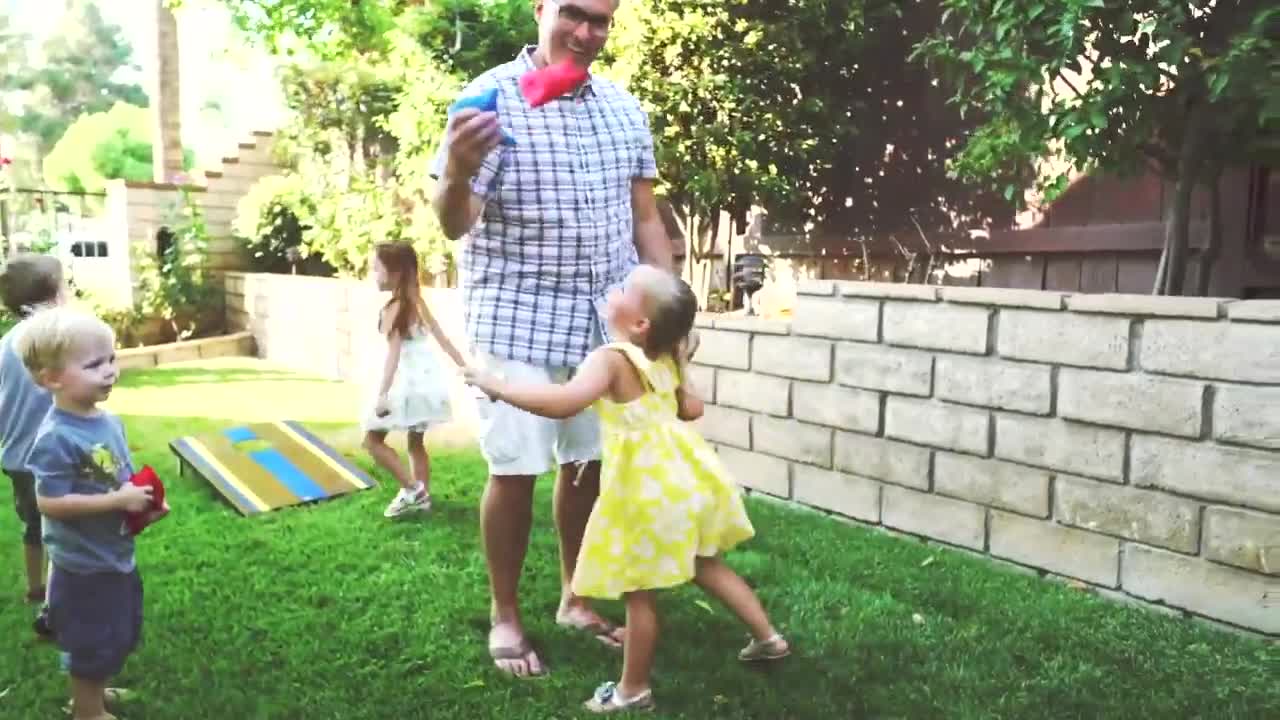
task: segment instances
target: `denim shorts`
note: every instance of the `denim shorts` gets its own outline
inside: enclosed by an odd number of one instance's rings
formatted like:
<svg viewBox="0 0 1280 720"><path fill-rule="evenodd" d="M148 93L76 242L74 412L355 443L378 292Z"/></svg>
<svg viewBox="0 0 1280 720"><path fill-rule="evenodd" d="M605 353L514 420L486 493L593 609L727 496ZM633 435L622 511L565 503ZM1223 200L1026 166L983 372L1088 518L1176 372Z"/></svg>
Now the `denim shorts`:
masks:
<svg viewBox="0 0 1280 720"><path fill-rule="evenodd" d="M108 572L80 574L63 571L55 565L50 577L48 590L49 620L57 642L63 653L63 668L74 677L90 681L104 682L119 674L127 658L140 643L143 617L143 585L138 572L124 573Z"/></svg>
<svg viewBox="0 0 1280 720"><path fill-rule="evenodd" d="M12 479L15 510L19 518L24 524L23 541L25 545L38 547L42 545L41 532L41 516L37 506L34 475L29 472L14 470L4 470L5 475Z"/></svg>

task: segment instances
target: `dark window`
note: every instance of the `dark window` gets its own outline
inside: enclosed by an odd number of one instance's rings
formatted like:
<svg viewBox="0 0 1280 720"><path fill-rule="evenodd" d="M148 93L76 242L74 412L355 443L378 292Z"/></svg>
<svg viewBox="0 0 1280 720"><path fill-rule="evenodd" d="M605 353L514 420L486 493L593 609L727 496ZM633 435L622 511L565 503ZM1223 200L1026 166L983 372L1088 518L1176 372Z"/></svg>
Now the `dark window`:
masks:
<svg viewBox="0 0 1280 720"><path fill-rule="evenodd" d="M162 227L156 234L156 252L157 258L163 260L171 249L174 241L174 234L168 227Z"/></svg>
<svg viewBox="0 0 1280 720"><path fill-rule="evenodd" d="M74 257L83 258L104 258L108 256L108 252L107 243L103 241L89 242L91 241L76 241L71 244L71 252Z"/></svg>

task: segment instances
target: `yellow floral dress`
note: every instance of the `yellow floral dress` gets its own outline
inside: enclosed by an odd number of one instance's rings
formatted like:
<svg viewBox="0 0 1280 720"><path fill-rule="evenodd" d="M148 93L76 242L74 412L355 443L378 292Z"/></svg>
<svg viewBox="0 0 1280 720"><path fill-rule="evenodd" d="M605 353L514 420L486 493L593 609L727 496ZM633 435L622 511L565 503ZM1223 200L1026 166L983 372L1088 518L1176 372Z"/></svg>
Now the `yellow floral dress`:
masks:
<svg viewBox="0 0 1280 720"><path fill-rule="evenodd" d="M755 535L740 494L719 458L693 427L678 418L675 391L679 384L679 370L671 357L650 361L639 347L628 343L612 343L606 349L622 352L637 370L646 386L646 393L632 401L620 404L603 397L595 404L603 435L603 456L600 494L589 519L572 583L573 591L580 596L613 599L632 591L673 587L690 581L695 576L695 556L714 557Z"/></svg>

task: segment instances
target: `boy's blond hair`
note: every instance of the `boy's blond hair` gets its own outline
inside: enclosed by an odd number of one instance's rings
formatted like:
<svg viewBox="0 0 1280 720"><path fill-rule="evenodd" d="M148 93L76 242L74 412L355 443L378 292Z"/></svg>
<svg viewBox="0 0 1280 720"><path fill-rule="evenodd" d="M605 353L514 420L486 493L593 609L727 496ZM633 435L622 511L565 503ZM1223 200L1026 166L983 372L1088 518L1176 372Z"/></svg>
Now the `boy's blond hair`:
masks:
<svg viewBox="0 0 1280 720"><path fill-rule="evenodd" d="M96 316L66 307L57 307L38 311L32 315L15 343L14 348L28 370L34 375L42 371L57 371L65 368L66 359L71 350L89 337L107 337L114 343L114 333L110 327Z"/></svg>
<svg viewBox="0 0 1280 720"><path fill-rule="evenodd" d="M62 289L63 277L62 263L54 256L36 253L21 253L9 259L0 273L0 295L5 306L14 314L25 315L32 306L53 301Z"/></svg>

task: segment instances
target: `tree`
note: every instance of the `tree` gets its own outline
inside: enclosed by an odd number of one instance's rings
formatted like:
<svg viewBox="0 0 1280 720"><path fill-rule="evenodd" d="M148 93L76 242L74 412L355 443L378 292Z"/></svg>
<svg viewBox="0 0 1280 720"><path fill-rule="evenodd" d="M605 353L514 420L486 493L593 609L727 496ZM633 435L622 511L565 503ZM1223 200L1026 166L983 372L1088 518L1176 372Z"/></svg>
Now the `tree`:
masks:
<svg viewBox="0 0 1280 720"><path fill-rule="evenodd" d="M439 67L455 73L466 79L471 79L499 64L513 59L534 37L536 23L533 13L533 3L529 0L451 0L447 2L426 3L405 13L404 29Z"/></svg>
<svg viewBox="0 0 1280 720"><path fill-rule="evenodd" d="M260 40L276 54L291 55L302 52L322 61L344 60L356 55L362 56L387 50L386 34L395 28L398 16L409 7L420 4L413 0L244 0L224 0L236 24L251 36Z"/></svg>
<svg viewBox="0 0 1280 720"><path fill-rule="evenodd" d="M754 206L766 207L775 229L785 221L796 230L843 239L845 246L859 239L911 238L1012 221L1008 204L993 194L977 193L946 175L943 164L975 117L963 121L923 67L906 62L914 44L936 25L940 12L936 2L901 3L890 0L796 0L789 2L737 0L706 4L657 0L623 4L620 25L612 39L613 74L626 83L650 110L661 176L696 256L701 255L722 210L740 219Z"/></svg>
<svg viewBox="0 0 1280 720"><path fill-rule="evenodd" d="M37 66L24 68L3 80L3 88L13 90L24 90L30 93L20 119L20 129L35 136L42 153L47 152L80 115L107 111L117 100L144 107L148 98L137 84L121 83L113 79L121 69L137 67L131 61L132 51L120 28L105 22L96 5L89 0L71 0L56 29L43 45L43 61Z"/></svg>
<svg viewBox="0 0 1280 720"><path fill-rule="evenodd" d="M156 24L155 90L157 97L152 113L156 141L153 147L154 158L153 165L154 180L159 183L173 182L185 170L181 134L181 103L180 60L177 23L172 9L167 6L167 0L155 0Z"/></svg>
<svg viewBox="0 0 1280 720"><path fill-rule="evenodd" d="M0 77L14 77L27 67L26 47L28 38L22 33L14 30L10 17L0 12ZM0 132L10 131L16 128L17 120L4 105L0 103Z"/></svg>
<svg viewBox="0 0 1280 720"><path fill-rule="evenodd" d="M45 183L50 187L75 192L101 192L110 178L149 182L153 176L152 126L149 110L124 103L118 103L107 112L88 114L75 121L45 158L43 165ZM184 156L183 169L190 169L194 158L188 151Z"/></svg>
<svg viewBox="0 0 1280 720"><path fill-rule="evenodd" d="M948 14L938 30L918 47L918 55L937 68L955 91L954 103L964 111L986 111L989 119L968 141L950 169L956 177L997 187L1017 201L1028 179L1025 169L1048 156L1059 155L1080 171L1129 175L1153 167L1174 183L1174 197L1166 216L1166 234L1155 294L1183 294L1186 273L1191 198L1196 185L1205 185L1211 193L1210 208L1217 208L1218 177L1228 165L1275 153L1280 121L1280 57L1277 39L1280 6L1255 0L1140 0L1108 3L1100 0L942 0ZM1067 170L1052 170L1039 176L1038 188L1050 201L1068 186ZM1218 243L1219 218L1213 217L1210 243L1200 273L1202 294Z"/></svg>
<svg viewBox="0 0 1280 720"><path fill-rule="evenodd" d="M295 121L281 133L280 146L294 150L295 175L258 190L264 201L243 206L236 223L259 238L263 227L282 227L272 208L287 203L300 214L298 226L305 258L321 260L342 274L362 274L373 244L387 239L412 242L433 272L445 269L451 249L423 198L432 154L444 132L445 110L467 78L512 58L534 30L529 0L456 0L429 3L389 0L226 0L239 27L267 46L297 59L283 74L284 92ZM286 185L307 199L306 208L283 197L267 202L267 196ZM261 252L264 262L277 250L267 248Z"/></svg>

